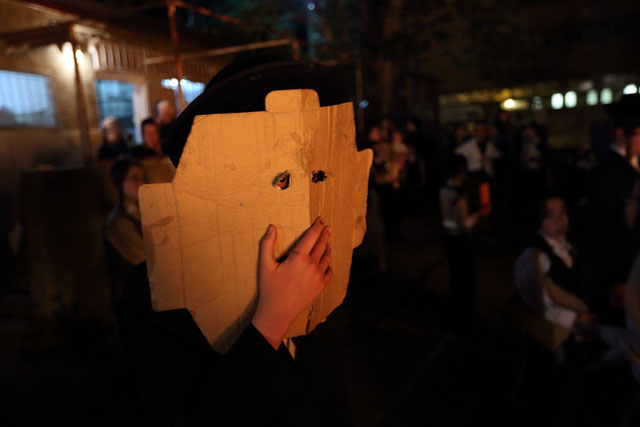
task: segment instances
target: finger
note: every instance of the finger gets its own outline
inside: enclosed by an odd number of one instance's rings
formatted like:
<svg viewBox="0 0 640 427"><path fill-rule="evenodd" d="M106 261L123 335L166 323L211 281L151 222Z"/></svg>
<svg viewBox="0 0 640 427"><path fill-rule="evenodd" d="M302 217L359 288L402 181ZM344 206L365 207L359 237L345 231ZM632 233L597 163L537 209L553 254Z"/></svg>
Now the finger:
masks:
<svg viewBox="0 0 640 427"><path fill-rule="evenodd" d="M259 261L260 269L265 269L268 271L273 271L277 267L277 263L274 252L275 248L275 244L277 237L276 227L273 225L269 225L267 231L263 237L260 242Z"/></svg>
<svg viewBox="0 0 640 427"><path fill-rule="evenodd" d="M318 239L312 249L309 255L311 260L314 262L318 262L320 258L321 258L327 247L329 239L331 235L331 229L328 227L324 227Z"/></svg>
<svg viewBox="0 0 640 427"><path fill-rule="evenodd" d="M319 262L320 270L321 271L325 272L329 266L331 261L331 254L332 250L330 246L328 244Z"/></svg>
<svg viewBox="0 0 640 427"><path fill-rule="evenodd" d="M324 222L322 218L318 217L311 226L306 232L293 250L293 252L297 252L306 255L308 255L314 246L321 234L322 230L324 226Z"/></svg>
<svg viewBox="0 0 640 427"><path fill-rule="evenodd" d="M324 280L326 286L332 279L334 274L332 268L330 267L328 267L324 275Z"/></svg>

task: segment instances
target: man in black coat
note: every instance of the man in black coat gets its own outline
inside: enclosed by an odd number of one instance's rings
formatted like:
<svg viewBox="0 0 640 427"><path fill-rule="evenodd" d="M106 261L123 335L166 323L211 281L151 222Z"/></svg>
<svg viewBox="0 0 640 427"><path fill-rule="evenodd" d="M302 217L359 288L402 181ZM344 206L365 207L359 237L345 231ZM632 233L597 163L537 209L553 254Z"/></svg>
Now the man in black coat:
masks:
<svg viewBox="0 0 640 427"><path fill-rule="evenodd" d="M141 414L148 425L307 425L314 422L306 411L312 398L304 392L304 382L293 360L282 343L285 332L298 314L305 310L329 282L333 273L330 266L331 252L328 242L331 229L318 217L287 258L281 262L275 260L273 251L277 232L274 226L270 226L260 244L258 281L259 293L258 306L251 323L230 350L224 355L214 352L186 308L156 313L152 308L146 268L144 262L134 269L125 287L120 314L122 338L132 357L132 363L140 393ZM167 153L176 167L196 115L264 110L264 100L267 93L274 90L309 88L317 91L322 106L337 104L350 100L341 79L327 68L308 62L259 60L258 64L249 62L231 64L214 77L203 93L186 108L173 126Z"/></svg>
<svg viewBox="0 0 640 427"><path fill-rule="evenodd" d="M595 272L595 284L590 303L596 311L608 310L609 293L624 283L629 273L634 255L632 237L632 229L635 224L630 224L626 214L634 185L639 175L629 162L628 143L637 127L631 123L624 127L618 126L614 140L611 143L609 154L605 161L595 168L590 177L587 202L589 218L590 250Z"/></svg>

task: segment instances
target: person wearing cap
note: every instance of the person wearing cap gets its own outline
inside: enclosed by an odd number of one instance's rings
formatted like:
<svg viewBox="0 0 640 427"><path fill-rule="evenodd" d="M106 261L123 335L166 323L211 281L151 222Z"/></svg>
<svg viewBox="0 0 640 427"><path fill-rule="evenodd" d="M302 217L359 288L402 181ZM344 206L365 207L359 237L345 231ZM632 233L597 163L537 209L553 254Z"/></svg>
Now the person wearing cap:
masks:
<svg viewBox="0 0 640 427"><path fill-rule="evenodd" d="M260 243L258 274L259 294L256 311L251 322L228 352L223 355L214 351L186 308L157 312L152 309L146 264L142 263L133 270L126 284L120 316L120 326L123 342L130 352L140 396L140 412L147 425L294 425L319 423L317 417L310 417L305 411L311 401L298 367L281 341L295 318L320 294L331 278L330 225L317 218L292 250L292 255L282 261L274 259L274 246L278 237L274 225L269 226ZM177 167L195 116L204 114L263 111L265 95L274 90L309 88L317 91L321 105L333 105L348 101L349 96L342 80L326 67L303 61L248 60L230 64L214 77L201 95L188 105L172 126L167 153Z"/></svg>

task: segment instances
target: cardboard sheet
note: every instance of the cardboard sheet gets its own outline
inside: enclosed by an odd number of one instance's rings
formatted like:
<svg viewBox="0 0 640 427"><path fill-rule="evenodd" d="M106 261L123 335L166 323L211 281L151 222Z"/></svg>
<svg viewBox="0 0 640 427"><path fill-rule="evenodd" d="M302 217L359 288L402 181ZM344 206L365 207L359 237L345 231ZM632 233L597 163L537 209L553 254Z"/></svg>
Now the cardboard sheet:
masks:
<svg viewBox="0 0 640 427"><path fill-rule="evenodd" d="M227 351L250 321L257 303L258 244L270 223L277 227L276 257L283 256L317 216L323 216L332 229L332 266L335 276L326 289L289 329L287 337L308 333L342 302L347 286L353 248L360 244L364 235L368 176L372 158L372 150L357 152L352 103L320 107L317 94L312 90L289 90L270 92L265 99L266 111L198 116L195 120L172 183L141 186L139 197L152 302L155 311L187 308L214 349L221 352Z"/></svg>

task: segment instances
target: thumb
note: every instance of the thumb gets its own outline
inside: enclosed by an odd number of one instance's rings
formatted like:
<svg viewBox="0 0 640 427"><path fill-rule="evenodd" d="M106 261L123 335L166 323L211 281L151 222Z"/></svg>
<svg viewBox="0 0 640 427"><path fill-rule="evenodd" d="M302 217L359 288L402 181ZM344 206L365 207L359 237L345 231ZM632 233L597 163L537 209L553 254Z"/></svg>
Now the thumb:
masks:
<svg viewBox="0 0 640 427"><path fill-rule="evenodd" d="M277 235L275 226L270 224L267 229L267 231L263 237L260 242L259 263L261 270L265 268L268 272L276 269L277 263L274 252Z"/></svg>

